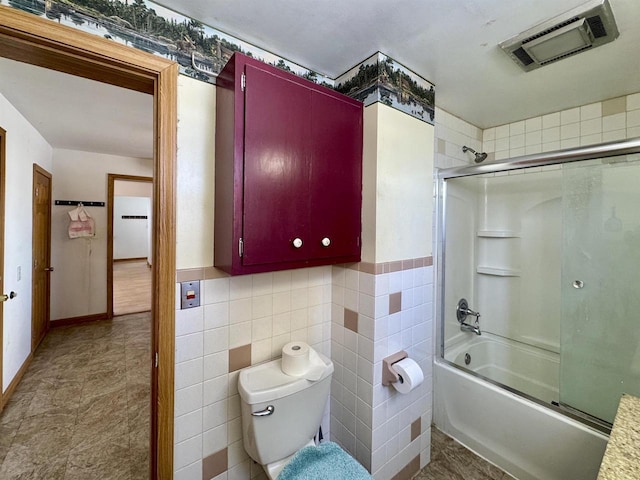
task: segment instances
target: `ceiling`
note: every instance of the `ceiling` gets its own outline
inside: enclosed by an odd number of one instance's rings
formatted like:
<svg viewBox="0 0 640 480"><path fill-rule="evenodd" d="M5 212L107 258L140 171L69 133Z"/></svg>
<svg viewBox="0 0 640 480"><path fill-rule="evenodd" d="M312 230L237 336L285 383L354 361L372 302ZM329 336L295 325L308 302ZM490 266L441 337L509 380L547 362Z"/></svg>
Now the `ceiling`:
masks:
<svg viewBox="0 0 640 480"><path fill-rule="evenodd" d="M498 47L499 43L555 16L583 4L586 0L397 0L324 0L320 1L250 0L235 2L224 0L157 0L163 5L332 78L336 77L377 51L383 52L436 85L436 105L479 127L485 128L640 91L640 63L637 59L640 42L640 0L609 0L621 34L617 41L527 73L523 72Z"/></svg>
<svg viewBox="0 0 640 480"><path fill-rule="evenodd" d="M153 158L153 96L15 61L0 57L0 92L39 132L52 147L58 148L140 158Z"/></svg>
<svg viewBox="0 0 640 480"><path fill-rule="evenodd" d="M640 63L637 59L640 42L640 0L610 0L621 36L611 43L527 73L514 64L498 47L499 43L552 17L585 3L581 0L401 0L394 2L375 0L325 0L321 1L251 0L232 2L225 0L159 0L163 5L311 69L334 78L377 51L385 53L435 84L437 106L481 128L485 128L640 91ZM53 147L136 157L152 157L152 96L0 58L0 91L40 132Z"/></svg>

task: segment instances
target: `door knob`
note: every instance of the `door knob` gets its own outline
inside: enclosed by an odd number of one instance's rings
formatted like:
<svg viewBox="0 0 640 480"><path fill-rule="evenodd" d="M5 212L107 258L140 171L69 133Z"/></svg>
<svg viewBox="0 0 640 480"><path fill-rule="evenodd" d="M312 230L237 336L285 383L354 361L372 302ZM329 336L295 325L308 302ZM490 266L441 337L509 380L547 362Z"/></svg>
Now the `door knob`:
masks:
<svg viewBox="0 0 640 480"><path fill-rule="evenodd" d="M295 238L292 243L295 248L301 248L303 244L303 242L301 238Z"/></svg>
<svg viewBox="0 0 640 480"><path fill-rule="evenodd" d="M15 298L17 295L17 293L13 291L11 291L9 295L5 294L0 295L0 302L4 302L11 299Z"/></svg>
<svg viewBox="0 0 640 480"><path fill-rule="evenodd" d="M331 242L331 241L328 237L324 237L321 241L321 244L325 247L326 247L330 246Z"/></svg>

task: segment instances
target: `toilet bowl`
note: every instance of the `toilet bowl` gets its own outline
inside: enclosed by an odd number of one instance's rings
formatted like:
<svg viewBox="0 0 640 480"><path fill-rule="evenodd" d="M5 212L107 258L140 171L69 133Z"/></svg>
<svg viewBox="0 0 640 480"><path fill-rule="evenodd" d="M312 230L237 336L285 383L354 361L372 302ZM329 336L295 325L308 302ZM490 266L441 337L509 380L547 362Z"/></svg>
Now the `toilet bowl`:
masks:
<svg viewBox="0 0 640 480"><path fill-rule="evenodd" d="M289 376L282 371L280 359L241 370L238 382L238 388L241 399L242 431L244 448L252 459L262 465L269 479L275 480L283 468L298 451L307 446L315 444L314 440L319 428L329 395L331 378L334 369L333 362L323 355L318 354L324 365L317 381L313 381L298 377Z"/></svg>

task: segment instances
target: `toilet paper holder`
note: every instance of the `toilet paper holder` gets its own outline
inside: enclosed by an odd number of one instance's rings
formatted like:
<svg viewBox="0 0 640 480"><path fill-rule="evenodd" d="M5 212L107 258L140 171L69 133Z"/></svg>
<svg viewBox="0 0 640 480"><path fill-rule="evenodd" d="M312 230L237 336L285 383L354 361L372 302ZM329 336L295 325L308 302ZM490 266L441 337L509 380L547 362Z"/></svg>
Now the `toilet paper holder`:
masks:
<svg viewBox="0 0 640 480"><path fill-rule="evenodd" d="M393 370L392 365L408 357L408 353L402 350L387 357L383 359L382 364L382 385L386 386L399 381L399 377L398 373Z"/></svg>

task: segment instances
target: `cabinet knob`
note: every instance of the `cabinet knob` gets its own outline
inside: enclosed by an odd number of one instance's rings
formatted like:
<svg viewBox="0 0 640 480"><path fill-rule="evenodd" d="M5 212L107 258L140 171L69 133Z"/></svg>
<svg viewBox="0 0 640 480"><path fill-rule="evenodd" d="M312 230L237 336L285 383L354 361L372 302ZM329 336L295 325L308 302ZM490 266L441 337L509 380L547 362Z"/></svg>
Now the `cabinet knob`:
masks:
<svg viewBox="0 0 640 480"><path fill-rule="evenodd" d="M321 242L324 247L326 247L330 246L331 242L331 241L328 237L324 237L321 241Z"/></svg>
<svg viewBox="0 0 640 480"><path fill-rule="evenodd" d="M300 238L295 238L292 243L295 248L297 249L301 247L302 247L303 243L302 239Z"/></svg>

